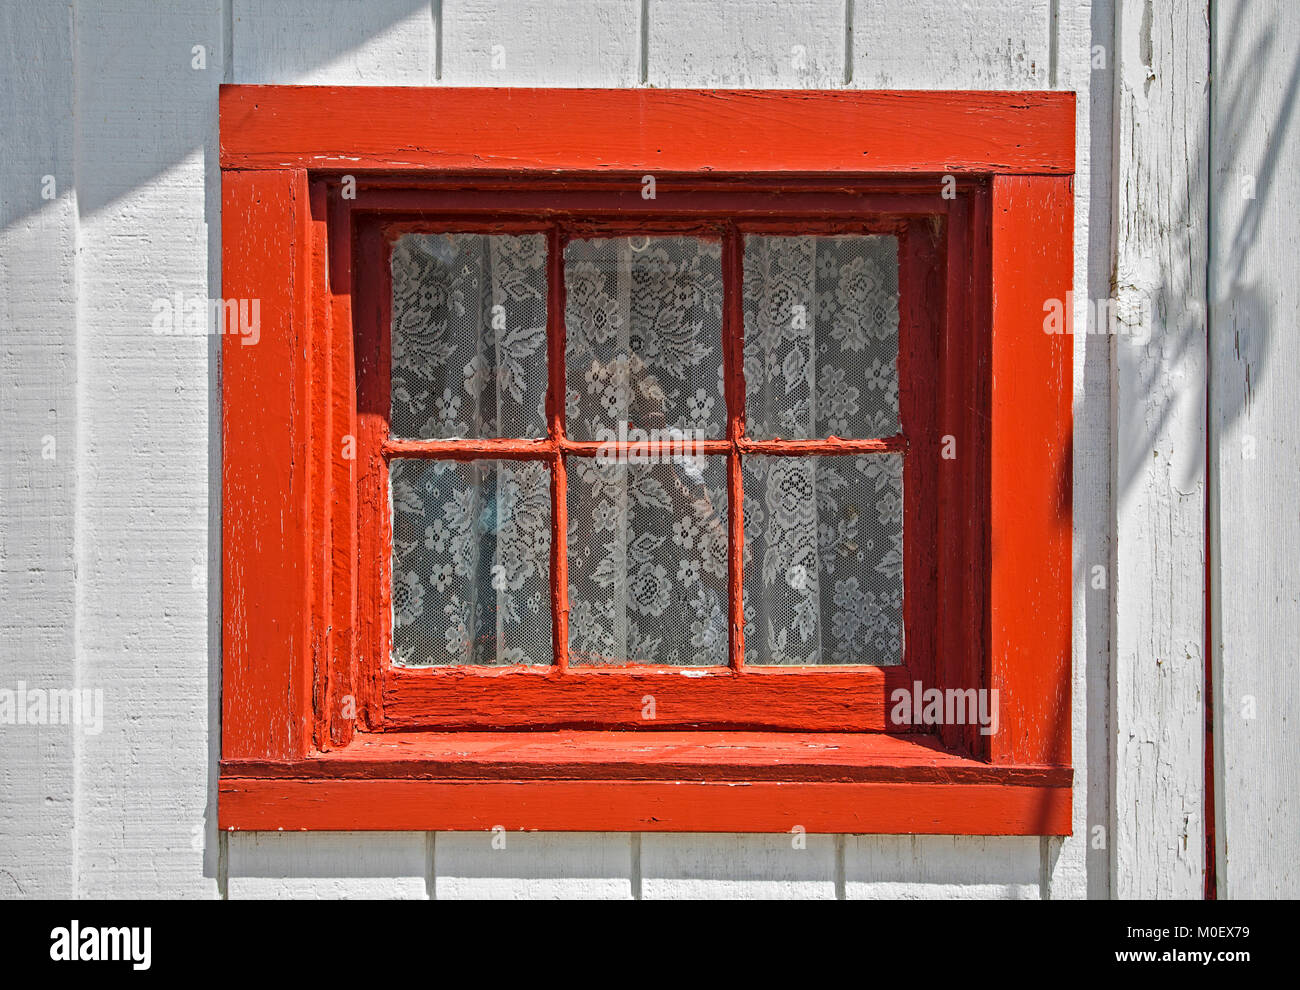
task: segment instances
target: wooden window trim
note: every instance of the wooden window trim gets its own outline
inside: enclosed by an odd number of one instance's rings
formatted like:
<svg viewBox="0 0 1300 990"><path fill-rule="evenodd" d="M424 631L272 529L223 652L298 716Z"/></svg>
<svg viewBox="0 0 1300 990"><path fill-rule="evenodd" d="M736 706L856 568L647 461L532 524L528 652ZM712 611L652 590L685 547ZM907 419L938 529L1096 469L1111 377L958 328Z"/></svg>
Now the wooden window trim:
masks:
<svg viewBox="0 0 1300 990"><path fill-rule="evenodd" d="M676 830L1066 834L1070 831L1071 350L1068 338L1043 333L1044 300L1065 299L1072 277L1073 94L425 89L224 86L221 95L223 297L261 299L260 341L250 348L230 334L223 339L223 742L219 818L224 828ZM579 676L597 682L613 673L598 670L506 678L498 670L463 674L442 724L430 726L431 699L391 687L384 665L355 662L377 610L362 608L356 562L383 554L372 529L356 526L365 463L340 457L335 440L367 428L341 398L355 394L354 327L383 314L354 313L354 256L360 238L378 236L360 209L399 218L417 192L424 204L495 190L516 216L542 208L561 186L573 203L607 201L612 182L632 191L621 210L635 214L644 172L675 189L675 220L712 217L735 188L778 190L828 219L841 215L845 196L872 195L901 212L928 195L927 214L946 214L947 257L973 259L937 281L948 316L977 332L944 333L936 387L946 403L937 426L967 452L936 480L938 578L931 686L988 687L1001 692L1001 730L988 738L960 725L931 733L883 733L886 692L907 684L892 667L863 675L864 691L818 690L819 669L748 669L745 684L798 684L806 703L783 725L761 690L730 732L692 730L691 701L742 678L643 669L614 690L643 694L642 677L683 707L652 732L587 729L580 712L537 726L508 714L507 680L524 685L515 714ZM344 173L365 187L364 200L349 201L336 193ZM937 196L940 175L954 175L964 194L951 202ZM360 703L359 723L335 717L350 696Z"/></svg>

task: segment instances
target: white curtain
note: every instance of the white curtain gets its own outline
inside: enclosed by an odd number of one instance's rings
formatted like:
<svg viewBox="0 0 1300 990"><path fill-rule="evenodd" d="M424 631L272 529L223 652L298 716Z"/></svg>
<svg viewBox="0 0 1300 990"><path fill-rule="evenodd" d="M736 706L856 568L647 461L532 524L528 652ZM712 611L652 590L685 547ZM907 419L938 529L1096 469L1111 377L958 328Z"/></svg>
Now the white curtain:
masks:
<svg viewBox="0 0 1300 990"><path fill-rule="evenodd" d="M684 237L577 239L566 247L566 430L573 440L603 440L613 436L668 438L668 444L642 462L569 459L570 664L651 663L678 665L725 665L728 660L727 609L727 492L725 456L701 456L688 445L694 440L726 438L726 414L721 361L722 291L720 242Z"/></svg>
<svg viewBox="0 0 1300 990"><path fill-rule="evenodd" d="M897 664L902 658L902 456L895 454L801 456L751 456L744 459L746 664ZM881 236L790 237L748 236L744 249L746 434L756 439L865 438L892 436L898 432L898 271L896 238Z"/></svg>
<svg viewBox="0 0 1300 990"><path fill-rule="evenodd" d="M565 432L574 440L670 441L629 460L568 457L570 663L727 664L727 458L693 451L692 440L726 438L727 411L723 384L721 244L715 239L655 236L578 239L566 245ZM880 454L812 457L748 456L743 461L746 548L745 595L747 664L898 663L902 654L902 456ZM551 658L549 472L541 462L397 460L392 461L394 660L406 664L549 663ZM402 237L393 252L392 426L395 436L421 438L538 437L546 435L546 245L542 235L421 234ZM882 437L898 433L898 271L896 238L888 237L749 237L745 243L744 300L747 433L754 438Z"/></svg>
<svg viewBox="0 0 1300 990"><path fill-rule="evenodd" d="M552 656L549 575L551 524L549 473L544 463L506 460L448 461L396 459L389 464L393 519L393 660L402 665L549 663ZM541 235L404 235L393 248L391 432L406 438L532 438L546 435L545 396L547 387L545 238Z"/></svg>

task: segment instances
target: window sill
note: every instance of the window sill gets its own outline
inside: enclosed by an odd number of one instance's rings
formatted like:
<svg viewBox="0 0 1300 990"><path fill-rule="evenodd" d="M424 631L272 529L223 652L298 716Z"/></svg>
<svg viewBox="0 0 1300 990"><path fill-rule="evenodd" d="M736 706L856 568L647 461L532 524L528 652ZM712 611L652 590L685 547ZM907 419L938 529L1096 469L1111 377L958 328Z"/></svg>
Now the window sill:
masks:
<svg viewBox="0 0 1300 990"><path fill-rule="evenodd" d="M685 732L616 732L567 730L542 732L416 732L360 734L346 748L293 761L227 760L221 766L219 827L231 830L487 830L499 825L510 830L720 832L787 832L799 826L811 833L1062 835L1071 833L1071 767L989 764L943 749L933 736L868 733Z"/></svg>

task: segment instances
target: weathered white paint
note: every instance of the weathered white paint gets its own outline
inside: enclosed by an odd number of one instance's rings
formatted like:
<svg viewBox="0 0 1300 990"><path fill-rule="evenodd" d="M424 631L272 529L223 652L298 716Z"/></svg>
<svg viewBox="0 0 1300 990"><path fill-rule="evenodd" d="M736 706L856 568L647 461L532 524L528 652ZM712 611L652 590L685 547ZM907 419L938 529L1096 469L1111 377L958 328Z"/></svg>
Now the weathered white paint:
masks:
<svg viewBox="0 0 1300 990"><path fill-rule="evenodd" d="M1117 5L1117 170L1114 204L1117 244L1115 290L1122 319L1151 306L1149 340L1128 334L1114 341L1116 531L1114 726L1114 894L1125 897L1198 897L1202 892L1204 857L1203 747L1206 337L1208 32L1205 3L1194 0L1121 0Z"/></svg>
<svg viewBox="0 0 1300 990"><path fill-rule="evenodd" d="M787 897L810 899L832 899L841 895L842 854L837 848L843 838L823 835L789 834L752 835L720 834L671 835L646 833L641 836L641 897L648 899L680 898L701 899L769 899Z"/></svg>
<svg viewBox="0 0 1300 990"><path fill-rule="evenodd" d="M845 0L789 0L780 4L764 0L743 0L722 4L709 0L649 0L647 73L650 84L659 87L802 88L836 88L843 82L845 59Z"/></svg>
<svg viewBox="0 0 1300 990"><path fill-rule="evenodd" d="M523 833L498 830L467 833L438 833L433 842L431 894L438 899L573 899L578 898L629 899L635 895L636 871L634 861L636 837L628 834L604 833Z"/></svg>
<svg viewBox="0 0 1300 990"><path fill-rule="evenodd" d="M513 0L507 4L491 0L442 0L441 82L464 86L634 86L638 81L640 8L634 0L612 2L582 0L561 4L539 0ZM593 126L593 140L598 140L598 130Z"/></svg>
<svg viewBox="0 0 1300 990"><path fill-rule="evenodd" d="M239 834L230 845L227 889L230 899L332 899L365 898L422 899L428 895L426 834L422 833L362 832L334 832L310 833L264 832Z"/></svg>
<svg viewBox="0 0 1300 990"><path fill-rule="evenodd" d="M985 841L949 836L848 837L845 846L844 894L851 899L1039 899L1047 896L1040 860L1040 840L1033 837L1008 837Z"/></svg>
<svg viewBox="0 0 1300 990"><path fill-rule="evenodd" d="M1295 562L1300 533L1295 491L1300 475L1300 394L1293 379L1300 362L1296 323L1300 300L1295 267L1300 245L1295 219L1300 208L1296 177L1300 146L1297 98L1300 93L1300 8L1221 0L1215 5L1214 42L1212 225L1211 461L1219 484L1210 494L1218 526L1211 551L1220 562L1214 592L1216 794L1219 892L1226 897L1295 897L1300 891L1300 762L1296 758L1296 729L1300 722L1300 666L1295 657L1300 635L1300 576Z"/></svg>
<svg viewBox="0 0 1300 990"><path fill-rule="evenodd" d="M1047 88L1056 28L1051 17L1052 0L966 0L960 3L935 2L895 4L857 0L854 13L854 85L866 88L929 89L1038 89Z"/></svg>
<svg viewBox="0 0 1300 990"><path fill-rule="evenodd" d="M288 83L323 85L426 85L433 81L431 71L435 40L435 23L426 0L371 0L361 3L344 0L229 0L232 36L233 82Z"/></svg>
<svg viewBox="0 0 1300 990"><path fill-rule="evenodd" d="M1057 0L882 3L869 0L565 0L424 0L154 3L120 0L4 8L3 133L18 137L0 147L0 355L0 458L0 687L31 673L106 690L104 734L0 730L0 893L277 897L395 896L408 897L1061 897L1199 893L1202 839L1201 734L1207 148L1206 0ZM220 282L214 107L217 82L629 86L660 86L1074 88L1079 94L1075 325L1086 326L1084 299L1110 295L1112 223L1121 303L1156 294L1165 303L1150 345L1080 333L1075 342L1075 835L1067 840L951 838L792 836L555 834L445 834L233 835L219 842L212 827L219 716L217 351L203 338L157 338L149 331L152 299L173 293L216 294ZM1279 842L1297 788L1284 719L1295 719L1295 582L1285 568L1300 535L1285 498L1295 473L1295 401L1285 388L1285 314L1295 310L1286 185L1276 181L1251 204L1225 198L1238 169L1268 176L1292 95L1293 31L1257 56L1272 17L1220 0L1215 271L1216 335L1213 418L1226 566L1219 587L1222 697L1254 694L1261 704L1253 723L1220 706L1220 874L1226 893L1295 891L1294 828ZM1230 464L1244 435L1257 438L1256 462ZM39 201L39 174L58 175L59 198ZM56 435L59 458L39 463L38 437ZM190 69L193 45L204 45L207 69ZM1233 247L1241 224L1256 243Z"/></svg>

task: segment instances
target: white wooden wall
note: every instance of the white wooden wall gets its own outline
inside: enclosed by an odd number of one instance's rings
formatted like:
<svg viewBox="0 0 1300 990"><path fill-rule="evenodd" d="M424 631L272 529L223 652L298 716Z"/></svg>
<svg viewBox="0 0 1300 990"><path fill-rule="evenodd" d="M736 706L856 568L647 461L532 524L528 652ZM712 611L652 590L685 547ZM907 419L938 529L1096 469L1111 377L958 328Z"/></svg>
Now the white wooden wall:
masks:
<svg viewBox="0 0 1300 990"><path fill-rule="evenodd" d="M0 726L0 896L389 897L1060 897L1200 894L1204 861L1203 706L1206 504L1222 565L1214 590L1220 882L1228 894L1297 892L1295 743L1282 730L1297 719L1297 523L1287 480L1297 477L1296 390L1285 386L1295 344L1294 176L1297 14L1285 4L1220 0L1212 31L1205 0L48 0L0 7L0 683L104 689L105 731ZM1076 325L1086 326L1085 298L1158 296L1160 325L1149 344L1079 334L1075 339L1075 833L1069 839L813 836L798 850L787 836L514 834L497 850L488 834L216 834L215 779L219 745L219 371L214 340L151 333L155 297L220 294L216 98L219 82L320 84L1074 89L1079 94L1076 199ZM1242 172L1256 177L1255 200L1219 196ZM1210 59L1226 80L1209 117ZM40 198L45 174L56 176L57 197ZM1244 696L1257 698L1255 718L1241 716ZM1240 458L1245 437L1256 440L1254 460ZM1206 449L1219 469L1207 490Z"/></svg>

